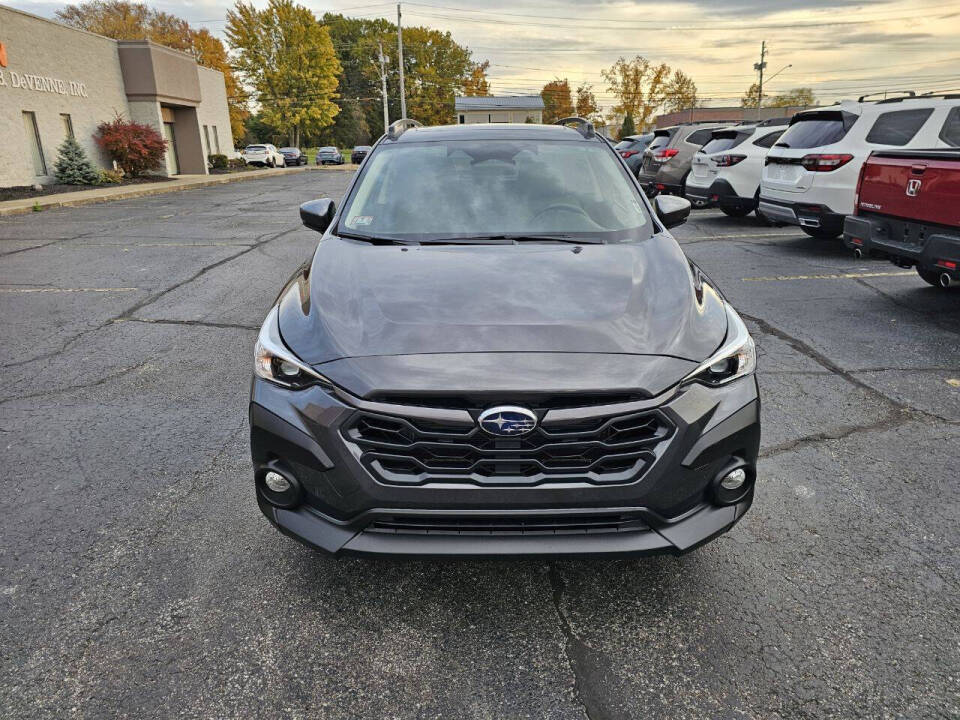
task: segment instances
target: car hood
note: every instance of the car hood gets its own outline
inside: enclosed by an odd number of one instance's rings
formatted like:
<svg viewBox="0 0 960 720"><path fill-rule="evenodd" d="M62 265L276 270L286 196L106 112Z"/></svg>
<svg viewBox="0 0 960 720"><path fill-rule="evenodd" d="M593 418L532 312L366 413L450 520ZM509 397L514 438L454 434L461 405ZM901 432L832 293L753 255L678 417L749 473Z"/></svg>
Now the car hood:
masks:
<svg viewBox="0 0 960 720"><path fill-rule="evenodd" d="M310 265L300 269L280 296L279 327L284 341L305 363L320 365L345 358L410 355L480 353L589 353L664 356L700 363L719 347L726 334L725 302L688 261L670 235L659 234L636 243L573 246L568 244L387 246L328 236L321 241Z"/></svg>

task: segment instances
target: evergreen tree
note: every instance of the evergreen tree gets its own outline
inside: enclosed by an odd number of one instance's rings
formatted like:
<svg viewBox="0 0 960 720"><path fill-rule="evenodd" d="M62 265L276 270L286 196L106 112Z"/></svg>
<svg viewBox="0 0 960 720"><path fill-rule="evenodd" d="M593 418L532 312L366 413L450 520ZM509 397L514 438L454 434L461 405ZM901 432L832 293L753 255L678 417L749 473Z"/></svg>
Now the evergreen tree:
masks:
<svg viewBox="0 0 960 720"><path fill-rule="evenodd" d="M632 115L629 111L625 116L620 132L620 137L622 138L636 134L636 130Z"/></svg>
<svg viewBox="0 0 960 720"><path fill-rule="evenodd" d="M54 166L56 179L60 184L81 185L96 184L99 180L99 173L88 158L84 150L73 136L68 136L58 148L58 156Z"/></svg>

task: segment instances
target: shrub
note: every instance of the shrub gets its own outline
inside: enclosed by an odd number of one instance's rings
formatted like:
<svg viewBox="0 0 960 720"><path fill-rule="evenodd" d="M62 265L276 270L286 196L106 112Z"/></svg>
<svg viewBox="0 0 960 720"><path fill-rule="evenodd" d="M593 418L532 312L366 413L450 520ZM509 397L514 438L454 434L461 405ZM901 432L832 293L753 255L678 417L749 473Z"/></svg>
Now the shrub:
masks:
<svg viewBox="0 0 960 720"><path fill-rule="evenodd" d="M131 121L125 121L118 115L114 120L102 123L98 126L95 140L121 168L127 176L135 177L146 171L162 168L167 143L156 129L148 125Z"/></svg>
<svg viewBox="0 0 960 720"><path fill-rule="evenodd" d="M228 165L228 159L226 155L220 154L212 154L207 157L213 169L227 169Z"/></svg>
<svg viewBox="0 0 960 720"><path fill-rule="evenodd" d="M118 170L100 170L98 184L117 184L121 182L123 177L122 171Z"/></svg>
<svg viewBox="0 0 960 720"><path fill-rule="evenodd" d="M88 158L84 150L73 136L68 136L58 148L58 156L54 166L56 179L60 184L81 185L97 184L99 178L99 173Z"/></svg>
<svg viewBox="0 0 960 720"><path fill-rule="evenodd" d="M246 163L242 158L230 158L228 161L228 167L231 169L241 169L245 167Z"/></svg>

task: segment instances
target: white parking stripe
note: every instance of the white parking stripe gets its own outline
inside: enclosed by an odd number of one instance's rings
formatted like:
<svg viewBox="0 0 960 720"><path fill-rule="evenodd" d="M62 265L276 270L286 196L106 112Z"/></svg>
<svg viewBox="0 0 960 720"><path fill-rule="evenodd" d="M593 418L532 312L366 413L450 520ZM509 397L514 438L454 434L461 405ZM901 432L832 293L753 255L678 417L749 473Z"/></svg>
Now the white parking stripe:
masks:
<svg viewBox="0 0 960 720"><path fill-rule="evenodd" d="M0 293L72 293L89 292L102 293L125 292L136 291L138 288L131 287L127 288L58 288L37 287L33 288L0 288Z"/></svg>
<svg viewBox="0 0 960 720"><path fill-rule="evenodd" d="M742 281L747 282L782 281L799 280L840 279L852 279L878 277L887 277L915 275L914 271L894 271L890 272L860 273L818 274L813 275L779 276L743 278Z"/></svg>

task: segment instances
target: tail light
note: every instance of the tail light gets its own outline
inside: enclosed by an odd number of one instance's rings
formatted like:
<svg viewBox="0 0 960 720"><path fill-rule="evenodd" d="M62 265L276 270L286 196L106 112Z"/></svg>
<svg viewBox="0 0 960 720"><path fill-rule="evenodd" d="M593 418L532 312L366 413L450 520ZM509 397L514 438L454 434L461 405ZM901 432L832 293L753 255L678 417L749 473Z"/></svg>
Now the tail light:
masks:
<svg viewBox="0 0 960 720"><path fill-rule="evenodd" d="M678 149L665 149L658 152L653 155L653 159L658 162L662 163L667 161L671 158L677 155L679 151Z"/></svg>
<svg viewBox="0 0 960 720"><path fill-rule="evenodd" d="M712 159L713 161L718 167L729 167L735 165L745 159L746 159L746 155L732 154L727 154Z"/></svg>
<svg viewBox="0 0 960 720"><path fill-rule="evenodd" d="M864 177L869 161L868 157L868 161L863 164L859 173L854 198L854 214L859 215L859 198Z"/></svg>
<svg viewBox="0 0 960 720"><path fill-rule="evenodd" d="M635 155L639 154L639 151L633 150L625 150L620 152L621 156L625 159Z"/></svg>
<svg viewBox="0 0 960 720"><path fill-rule="evenodd" d="M827 172L835 170L846 164L853 159L853 155L847 154L808 154L801 159L800 164L807 170L813 172Z"/></svg>

